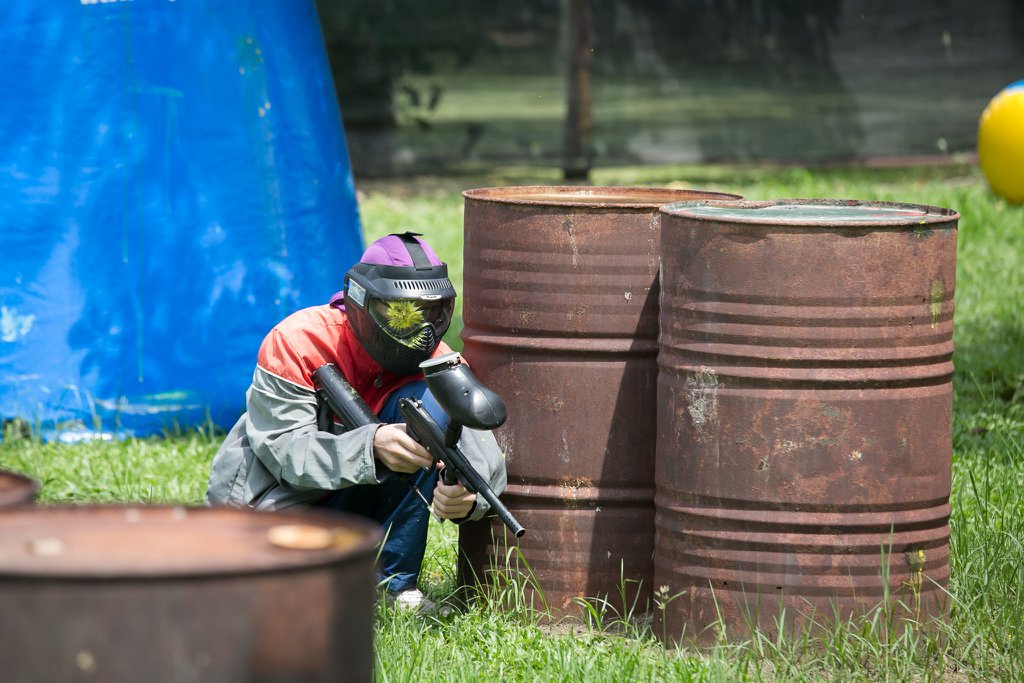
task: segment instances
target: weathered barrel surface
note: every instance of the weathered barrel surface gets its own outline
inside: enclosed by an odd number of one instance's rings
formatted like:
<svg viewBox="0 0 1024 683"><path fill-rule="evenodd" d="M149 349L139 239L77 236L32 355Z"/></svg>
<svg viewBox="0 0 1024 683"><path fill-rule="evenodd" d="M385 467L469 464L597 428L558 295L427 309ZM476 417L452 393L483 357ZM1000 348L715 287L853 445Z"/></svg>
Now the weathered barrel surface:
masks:
<svg viewBox="0 0 1024 683"><path fill-rule="evenodd" d="M0 470L0 509L29 504L33 502L39 490L39 483L28 477L18 473L4 470Z"/></svg>
<svg viewBox="0 0 1024 683"><path fill-rule="evenodd" d="M897 618L942 618L947 607L943 592L948 580L949 497L951 484L952 330L957 212L934 207L848 201L797 200L664 206L663 210L661 329L659 354L655 582L663 608L656 610L656 632L672 640L708 641L719 614L731 637L743 637L751 624L774 633L782 607L788 629L866 614L888 595L903 600L909 611L897 611Z"/></svg>
<svg viewBox="0 0 1024 683"><path fill-rule="evenodd" d="M638 598L641 609L649 594L652 571L657 324L657 280L660 237L659 206L668 202L732 197L695 191L645 188L507 187L465 192L464 298L464 354L481 380L504 397L510 417L496 435L507 456L509 486L502 499L529 531L517 543L550 609L557 614L578 613L575 598L611 596L616 602L625 577L629 603ZM460 527L463 580L483 577L493 566L505 569L505 529L496 521Z"/></svg>
<svg viewBox="0 0 1024 683"><path fill-rule="evenodd" d="M32 506L0 513L0 667L5 681L217 681L370 681L373 676L374 549L380 532L366 520L325 513L265 513L211 508Z"/></svg>

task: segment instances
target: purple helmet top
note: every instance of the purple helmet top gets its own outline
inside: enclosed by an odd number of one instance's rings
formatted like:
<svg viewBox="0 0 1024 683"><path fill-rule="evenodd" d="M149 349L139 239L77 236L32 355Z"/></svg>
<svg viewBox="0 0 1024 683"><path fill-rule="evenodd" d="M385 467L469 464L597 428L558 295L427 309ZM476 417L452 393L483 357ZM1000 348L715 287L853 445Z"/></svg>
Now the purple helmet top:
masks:
<svg viewBox="0 0 1024 683"><path fill-rule="evenodd" d="M373 242L366 250L360 259L361 263L377 265L398 266L412 266L413 262L407 247L397 235L388 235ZM443 263L429 245L417 236L416 240L421 245L431 265L437 266Z"/></svg>
<svg viewBox="0 0 1024 683"><path fill-rule="evenodd" d="M414 266L413 261L408 249L399 236L392 234L375 240L366 250L359 261L365 264L395 266ZM434 266L443 264L432 248L422 239L415 237L416 241L421 245L428 260ZM330 305L344 312L344 290L334 293L330 300Z"/></svg>

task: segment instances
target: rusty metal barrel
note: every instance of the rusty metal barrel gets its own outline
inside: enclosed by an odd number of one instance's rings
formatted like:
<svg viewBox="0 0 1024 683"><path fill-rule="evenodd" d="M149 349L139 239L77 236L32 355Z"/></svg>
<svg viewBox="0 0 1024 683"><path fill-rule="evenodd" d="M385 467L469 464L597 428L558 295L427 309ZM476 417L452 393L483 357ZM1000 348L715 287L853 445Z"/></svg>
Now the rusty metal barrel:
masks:
<svg viewBox="0 0 1024 683"><path fill-rule="evenodd" d="M6 470L0 470L0 509L4 509L33 503L40 487L38 482L24 475Z"/></svg>
<svg viewBox="0 0 1024 683"><path fill-rule="evenodd" d="M889 597L897 618L930 622L945 615L949 563L949 498L951 485L952 341L957 212L943 208L878 202L811 200L666 205L663 209L662 278L656 473L656 632L670 641L709 642L720 616L728 637L744 637L752 625L774 634L781 623L789 631L863 617Z"/></svg>
<svg viewBox="0 0 1024 683"><path fill-rule="evenodd" d="M619 608L619 589L625 582L628 603L645 604L652 576L658 269L660 237L659 205L674 201L736 198L732 195L686 190L615 187L533 187L482 188L465 192L463 353L481 380L504 397L510 417L496 435L506 454L509 486L501 498L527 528L512 564L531 574L527 598L561 616L579 612L574 599L611 597ZM505 549L516 541L507 537L499 521L460 526L461 575L468 584L509 568Z"/></svg>
<svg viewBox="0 0 1024 683"><path fill-rule="evenodd" d="M373 622L375 593L375 546L381 535L376 527L366 520L329 513L262 513L230 509L111 506L32 506L0 513L0 670L7 681L93 681L216 682L368 681L373 679Z"/></svg>

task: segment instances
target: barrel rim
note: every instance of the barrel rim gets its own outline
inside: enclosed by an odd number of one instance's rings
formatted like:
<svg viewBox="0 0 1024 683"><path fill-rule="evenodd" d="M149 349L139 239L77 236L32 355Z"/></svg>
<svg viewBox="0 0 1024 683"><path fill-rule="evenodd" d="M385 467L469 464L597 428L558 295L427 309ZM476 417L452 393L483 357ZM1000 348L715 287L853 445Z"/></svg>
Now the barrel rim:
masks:
<svg viewBox="0 0 1024 683"><path fill-rule="evenodd" d="M141 514L183 515L181 520L190 515L228 515L239 520L254 519L265 523L265 532L277 525L318 523L327 528L344 528L354 530L360 538L356 543L342 548L330 548L319 550L299 550L283 549L278 558L256 562L233 559L214 565L201 565L203 557L197 556L194 564L161 568L115 568L108 570L70 566L63 562L48 566L44 563L29 567L8 567L0 554L0 579L49 580L84 582L164 580L272 575L313 570L346 563L367 553L373 552L383 536L380 527L369 519L338 511L312 509L273 511L234 508L223 506L121 504L67 504L61 505L37 505L0 511L0 530L6 521L21 515L78 514L92 511L110 513L136 511ZM125 519L125 524L137 528L136 523Z"/></svg>
<svg viewBox="0 0 1024 683"><path fill-rule="evenodd" d="M522 206L590 208L595 209L634 209L642 212L656 209L666 204L687 201L733 201L742 199L741 195L696 189L625 186L526 185L476 188L462 191L463 199ZM641 198L646 195L652 197L651 201L627 201L631 197ZM562 195L569 197L579 195L578 201L553 198ZM609 200L605 201L586 200L587 196ZM662 196L664 201L652 198ZM616 196L623 198L616 202Z"/></svg>
<svg viewBox="0 0 1024 683"><path fill-rule="evenodd" d="M9 470L0 469L0 482L8 481L13 485L9 486L0 485L0 508L6 508L31 503L36 497L40 489L40 482L20 473Z"/></svg>
<svg viewBox="0 0 1024 683"><path fill-rule="evenodd" d="M961 216L958 211L943 207L921 204L869 200L824 198L784 198L764 201L742 199L734 201L702 201L678 202L662 205L659 210L664 215L698 221L737 224L778 226L798 228L878 228L893 227L914 228L923 225L933 225L959 221ZM924 215L912 217L871 220L833 221L822 220L810 221L801 221L793 217L779 216L743 216L733 215L713 216L692 212L687 209L705 206L746 210L778 206L797 206L812 205L843 207L873 207L877 208L922 211Z"/></svg>

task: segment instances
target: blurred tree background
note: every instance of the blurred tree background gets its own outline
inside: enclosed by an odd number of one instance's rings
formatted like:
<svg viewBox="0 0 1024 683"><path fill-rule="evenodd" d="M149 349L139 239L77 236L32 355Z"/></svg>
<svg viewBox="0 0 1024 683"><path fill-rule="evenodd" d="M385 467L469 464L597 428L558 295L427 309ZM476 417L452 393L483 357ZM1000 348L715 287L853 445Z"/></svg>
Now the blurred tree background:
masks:
<svg viewBox="0 0 1024 683"><path fill-rule="evenodd" d="M585 0L589 8L592 131L585 142L587 156L598 166L716 161L768 161L806 164L932 157L973 152L978 116L990 98L1008 83L1024 78L1024 0L907 0L898 4L874 0ZM317 0L355 171L365 177L520 163L560 167L564 162L571 47L571 0L523 0L513 3L489 3L478 0Z"/></svg>

